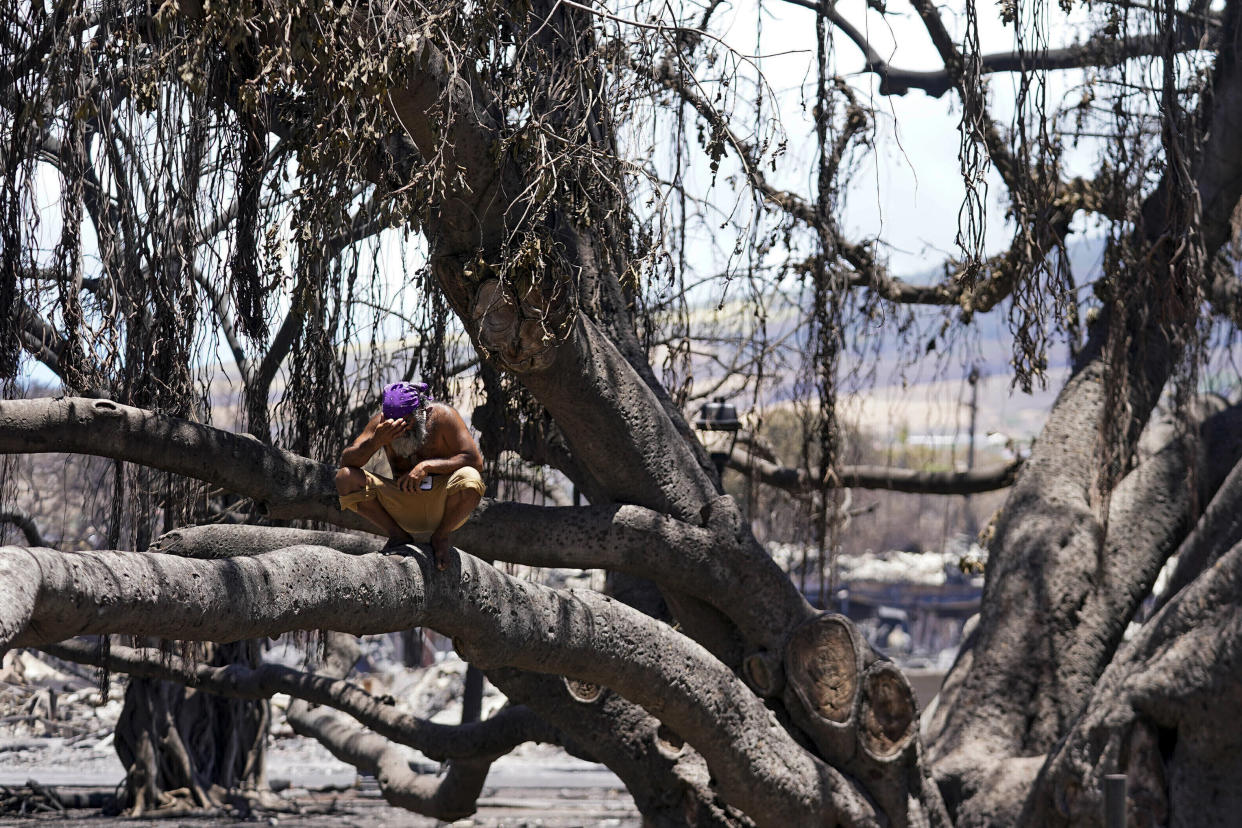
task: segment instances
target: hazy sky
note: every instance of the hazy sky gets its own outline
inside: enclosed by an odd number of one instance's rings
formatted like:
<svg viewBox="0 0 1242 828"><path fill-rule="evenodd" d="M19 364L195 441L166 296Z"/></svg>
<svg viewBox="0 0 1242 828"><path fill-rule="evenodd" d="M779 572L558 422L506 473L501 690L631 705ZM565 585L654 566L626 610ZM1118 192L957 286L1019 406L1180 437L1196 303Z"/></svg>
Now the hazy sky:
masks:
<svg viewBox="0 0 1242 828"><path fill-rule="evenodd" d="M964 190L958 161L960 104L952 91L937 100L917 90L898 97L879 97L872 76L859 74L863 62L860 51L840 32L835 37L837 68L877 111L871 148L859 161L843 193L843 227L854 240L880 237L893 272L908 275L927 271L957 253L954 243ZM771 176L778 183L813 199L814 138L808 111L814 88L815 29L813 12L778 0L746 1L722 7L713 19L724 28L724 39L740 54L753 55L779 105L789 149ZM876 49L896 66L909 69L938 69L941 64L916 14L901 0L890 3L893 12L883 17L867 9L863 0L841 0L836 9L869 36ZM422 257L421 239L403 249L396 234L388 234L381 247L380 266L393 275L419 267ZM992 173L988 201L988 253L1004 248L1010 236L1002 219L1006 192ZM1013 31L1001 24L990 1L979 7L980 38L985 51L1009 50L1013 45ZM51 178L39 189L44 195L42 235L50 248L59 235L56 186ZM1013 78L994 75L989 81L997 120L1007 126L1012 115ZM1065 73L1050 80L1049 98L1056 101L1066 87L1080 81L1081 73ZM716 267L701 250L691 250L691 262L702 274ZM733 249L732 229L718 232L712 240L717 250ZM962 24L961 10L943 11L949 30L958 34ZM1086 146L1070 160L1089 167L1098 148ZM736 196L719 186L709 198L721 198L723 211ZM89 258L95 248L88 229L82 245ZM1068 28L1062 39L1073 37Z"/></svg>
<svg viewBox="0 0 1242 828"><path fill-rule="evenodd" d="M900 275L922 272L958 252L954 244L965 189L958 163L960 102L953 90L937 99L915 89L903 96L880 96L874 76L862 73L862 52L839 31L833 37L838 70L876 111L874 146L859 165L844 192L844 228L856 240L878 236L887 243L892 270ZM740 52L755 53L756 20L760 21L762 59L758 61L770 85L781 95L790 145L801 145L808 160L815 147L810 119L800 111L804 97L814 95L815 28L813 11L777 0L741 3L731 12L726 40ZM895 67L916 70L937 70L943 65L914 10L902 0L887 3L892 12L882 18L859 0L841 0L835 8L866 35L877 51ZM1014 49L1014 29L1001 23L995 3L984 0L978 4L979 37L985 54ZM987 246L990 253L1005 248L1012 234L1004 227L1005 189L994 172L989 175ZM1012 125L1017 77L997 74L988 79L993 117L1003 128ZM1051 34L1051 48L1068 43L1087 34L1086 13L1079 8ZM1099 151L1098 142L1091 141L1067 151L1064 163L1074 172L1090 170ZM1046 91L1052 105L1083 80L1082 71L1050 74ZM941 10L949 31L959 38L965 26L962 3L950 3ZM814 193L809 164L795 189L806 194ZM1064 15L1057 9L1051 19L1064 21Z"/></svg>

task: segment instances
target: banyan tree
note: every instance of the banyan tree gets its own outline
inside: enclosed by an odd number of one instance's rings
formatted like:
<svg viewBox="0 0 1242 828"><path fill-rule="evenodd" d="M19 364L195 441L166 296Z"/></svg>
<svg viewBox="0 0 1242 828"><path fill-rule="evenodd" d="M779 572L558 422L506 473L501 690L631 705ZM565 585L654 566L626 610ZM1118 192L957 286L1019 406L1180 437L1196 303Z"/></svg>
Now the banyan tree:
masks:
<svg viewBox="0 0 1242 828"><path fill-rule="evenodd" d="M766 0L751 18L723 3L443 2L436 0L6 0L0 7L0 369L0 452L78 454L94 476L72 506L102 515L90 548L47 547L34 536L0 550L0 651L30 646L131 677L117 743L129 772L125 805L136 811L218 802L227 790L263 791L262 743L273 693L290 695L289 723L376 778L391 804L449 820L472 812L491 762L526 741L552 742L615 771L650 825L1089 825L1101 822L1102 777L1124 773L1138 824L1230 824L1242 786L1242 732L1227 723L1242 694L1240 413L1213 369L1239 319L1236 210L1242 190L1242 75L1238 2L1002 2L1003 48L985 50L975 0L959 6ZM798 494L821 548L831 545L843 489L871 486L958 494L1009 485L1003 506L981 533L988 552L981 609L933 706L922 718L908 679L842 616L814 607L770 556L693 432L687 412L714 391L760 401L776 375L796 376L804 448L800 460L739 443L732 462L757 480ZM851 464L838 398L867 375L886 336L913 360L969 346L969 331L996 316L1008 333L1014 386L1064 382L1028 459L1016 471L893 475ZM437 573L424 547L390 551L335 499L335 456L373 409L382 382L417 375L464 405L489 461L489 473L566 481L580 496L536 504L488 498L460 532L449 569ZM845 217L852 175L876 152L887 114L916 96L941 106L945 120L906 129L957 129L956 152L940 161L961 180L955 244L929 277L905 280L894 271L884 223L859 231ZM357 635L417 628L438 630L509 699L493 718L449 727L410 717L348 680ZM794 21L803 39L800 107L764 78L770 14ZM255 639L310 630L324 657L304 671L261 662ZM554 589L511 574L507 564L608 571L607 590ZM1104 250L1090 273L1070 267L1070 247L1086 233ZM936 58L918 66L876 39L888 30ZM448 763L442 776L418 775L396 746ZM54 377L52 396L31 396L18 383Z"/></svg>

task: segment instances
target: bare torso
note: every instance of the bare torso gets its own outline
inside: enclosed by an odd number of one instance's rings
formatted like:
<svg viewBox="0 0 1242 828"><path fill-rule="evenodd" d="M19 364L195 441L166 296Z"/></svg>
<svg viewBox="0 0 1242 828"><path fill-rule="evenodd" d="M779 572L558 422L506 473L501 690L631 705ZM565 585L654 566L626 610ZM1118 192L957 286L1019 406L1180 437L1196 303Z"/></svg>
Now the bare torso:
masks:
<svg viewBox="0 0 1242 828"><path fill-rule="evenodd" d="M390 444L383 447L395 477L411 471L415 465L424 460L443 459L455 456L467 448L462 442L461 435L455 426L460 419L454 410L440 403L433 403L428 411L427 422L427 436L422 445L411 455L400 454Z"/></svg>
<svg viewBox="0 0 1242 828"><path fill-rule="evenodd" d="M417 482L426 474L438 475L451 474L465 465L482 471L482 457L475 442L461 416L450 406L434 402L427 410L426 437L417 448L412 448L410 440L402 440L400 430L394 435L392 429L399 421L385 420L379 411L372 417L361 435L341 453L341 466L363 466L382 447L395 480L410 476Z"/></svg>

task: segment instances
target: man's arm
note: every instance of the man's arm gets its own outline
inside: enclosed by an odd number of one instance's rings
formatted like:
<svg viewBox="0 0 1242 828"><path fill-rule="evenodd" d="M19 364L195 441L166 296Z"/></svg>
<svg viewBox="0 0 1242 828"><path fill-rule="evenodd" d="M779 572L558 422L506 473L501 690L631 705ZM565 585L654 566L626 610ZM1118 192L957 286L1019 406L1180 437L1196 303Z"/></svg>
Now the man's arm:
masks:
<svg viewBox="0 0 1242 828"><path fill-rule="evenodd" d="M400 423L400 431L393 427L388 427L389 423L397 421L383 421L381 413L376 413L369 421L362 432L348 447L344 449L340 457L340 466L348 466L361 467L387 442L405 430L404 422ZM380 437L387 437L387 440L381 440Z"/></svg>

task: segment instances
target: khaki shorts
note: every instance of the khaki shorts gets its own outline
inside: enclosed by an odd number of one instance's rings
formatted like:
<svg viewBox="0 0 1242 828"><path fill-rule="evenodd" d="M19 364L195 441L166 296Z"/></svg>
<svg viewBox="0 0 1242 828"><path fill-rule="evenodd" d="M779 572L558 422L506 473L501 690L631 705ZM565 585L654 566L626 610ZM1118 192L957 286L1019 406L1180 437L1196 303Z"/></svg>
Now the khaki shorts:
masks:
<svg viewBox="0 0 1242 828"><path fill-rule="evenodd" d="M473 491L482 496L486 487L477 469L466 466L450 475L432 475L432 488L428 490L402 491L394 481L363 469L367 479L363 490L340 496L340 508L354 511L359 503L376 500L403 530L411 534L425 534L435 531L443 518L446 498L450 495L463 491ZM466 522L469 516L448 530L453 531Z"/></svg>

